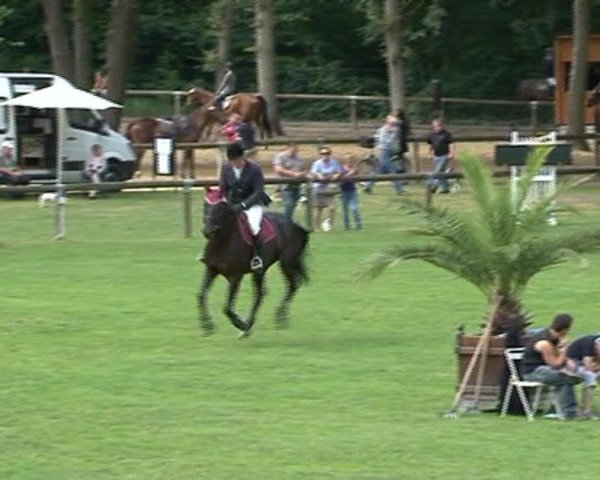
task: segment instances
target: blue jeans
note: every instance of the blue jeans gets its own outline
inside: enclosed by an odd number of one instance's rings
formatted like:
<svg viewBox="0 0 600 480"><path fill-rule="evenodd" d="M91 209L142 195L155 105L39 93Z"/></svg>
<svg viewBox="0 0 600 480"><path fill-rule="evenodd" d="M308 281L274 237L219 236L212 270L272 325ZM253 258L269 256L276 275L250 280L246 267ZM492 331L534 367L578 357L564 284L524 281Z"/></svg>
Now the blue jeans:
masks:
<svg viewBox="0 0 600 480"><path fill-rule="evenodd" d="M352 191L341 191L341 195L343 214L344 225L346 229L351 229L350 220L350 214L351 212L357 229L362 229L362 223L359 208L358 197L357 190Z"/></svg>
<svg viewBox="0 0 600 480"><path fill-rule="evenodd" d="M281 191L282 201L284 210L283 212L285 217L292 221L294 212L300 197L300 188L297 186L288 186Z"/></svg>
<svg viewBox="0 0 600 480"><path fill-rule="evenodd" d="M397 173L397 167L393 160L393 155L391 149L382 149L381 153L380 162L377 169L377 174L393 174ZM404 192L404 187L402 183L398 180L393 181L394 186L397 192L401 193ZM370 191L372 188L374 182L370 182L365 186L365 190Z"/></svg>
<svg viewBox="0 0 600 480"><path fill-rule="evenodd" d="M440 187L443 192L449 192L450 189L449 184L447 179L436 175L439 173L443 173L447 170L448 158L446 154L441 156L437 156L433 157L435 170L428 182L428 186L431 188L436 188Z"/></svg>
<svg viewBox="0 0 600 480"><path fill-rule="evenodd" d="M578 412L578 407L575 395L572 379L558 370L546 365L543 365L536 368L533 372L523 375L523 380L534 381L538 381L548 385L555 386L558 391L558 400L562 410L563 415L570 417L576 416Z"/></svg>

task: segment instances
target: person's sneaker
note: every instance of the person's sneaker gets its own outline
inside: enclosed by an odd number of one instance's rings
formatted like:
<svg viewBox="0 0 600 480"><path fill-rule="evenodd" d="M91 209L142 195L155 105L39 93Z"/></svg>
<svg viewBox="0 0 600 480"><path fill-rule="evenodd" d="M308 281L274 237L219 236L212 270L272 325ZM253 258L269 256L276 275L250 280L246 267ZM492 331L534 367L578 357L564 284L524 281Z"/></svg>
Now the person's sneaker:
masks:
<svg viewBox="0 0 600 480"><path fill-rule="evenodd" d="M551 412L543 415L543 418L548 419L554 419L559 420L564 418L556 412Z"/></svg>
<svg viewBox="0 0 600 480"><path fill-rule="evenodd" d="M589 412L589 413L582 414L581 417L584 420L598 420L599 418L597 414L593 412Z"/></svg>

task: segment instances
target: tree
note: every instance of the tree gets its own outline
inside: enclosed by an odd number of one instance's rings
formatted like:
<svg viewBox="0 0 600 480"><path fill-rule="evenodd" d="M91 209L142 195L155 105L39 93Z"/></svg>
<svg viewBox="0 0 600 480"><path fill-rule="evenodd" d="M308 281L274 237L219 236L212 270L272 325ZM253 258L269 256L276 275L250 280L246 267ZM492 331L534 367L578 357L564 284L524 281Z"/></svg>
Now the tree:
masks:
<svg viewBox="0 0 600 480"><path fill-rule="evenodd" d="M464 158L461 162L476 212L453 212L443 207L429 207L425 204L407 199L402 202L413 213L421 214L425 222L425 228L420 232L434 241L394 246L368 260L365 273L374 278L384 270L400 261L421 260L453 273L477 287L487 298L492 308L489 318L489 329L492 334L499 334L513 327L523 327L525 317L521 301L522 293L532 278L549 267L562 263L576 253L583 253L600 249L600 228L558 230L548 225L547 218L553 212L555 199L550 197L530 205L526 205L527 192L551 147L538 147L529 159L515 195L508 186L494 187L491 172L479 158Z"/></svg>
<svg viewBox="0 0 600 480"><path fill-rule="evenodd" d="M403 62L402 54L403 42L403 28L401 8L402 0L385 0L384 10L383 27L385 41L389 92L391 107L392 111L396 111L404 107L406 94L405 89Z"/></svg>
<svg viewBox="0 0 600 480"><path fill-rule="evenodd" d="M63 0L42 0L42 6L44 11L45 23L45 27L51 54L54 72L59 75L69 80L73 80L73 71L72 54L66 28L64 21L64 12L65 8Z"/></svg>
<svg viewBox="0 0 600 480"><path fill-rule="evenodd" d="M137 0L112 0L111 17L107 38L106 56L107 60L107 97L117 103L123 103L127 79L132 62L135 42L135 32L137 21L138 7ZM118 109L107 110L106 118L111 128L118 129L120 114Z"/></svg>
<svg viewBox="0 0 600 480"><path fill-rule="evenodd" d="M284 133L279 119L276 95L277 91L275 69L274 21L274 13L273 0L255 0L255 38L256 58L257 76L259 92L261 93L267 102L270 122L276 134L280 135Z"/></svg>
<svg viewBox="0 0 600 480"><path fill-rule="evenodd" d="M218 0L215 5L217 9L217 15L219 28L216 33L217 39L217 43L215 81L215 88L217 88L224 73L224 65L231 57L232 30L233 24L233 0Z"/></svg>
<svg viewBox="0 0 600 480"><path fill-rule="evenodd" d="M77 86L81 88L87 89L91 86L92 74L91 42L90 29L90 0L73 0L73 41L75 58L74 73L74 80Z"/></svg>
<svg viewBox="0 0 600 480"><path fill-rule="evenodd" d="M585 132L585 93L587 89L587 49L590 25L590 7L589 0L573 0L573 58L572 67L570 73L570 92L568 100L569 109L568 122L568 133L571 135L583 135ZM574 143L581 149L589 150L585 140L579 140Z"/></svg>

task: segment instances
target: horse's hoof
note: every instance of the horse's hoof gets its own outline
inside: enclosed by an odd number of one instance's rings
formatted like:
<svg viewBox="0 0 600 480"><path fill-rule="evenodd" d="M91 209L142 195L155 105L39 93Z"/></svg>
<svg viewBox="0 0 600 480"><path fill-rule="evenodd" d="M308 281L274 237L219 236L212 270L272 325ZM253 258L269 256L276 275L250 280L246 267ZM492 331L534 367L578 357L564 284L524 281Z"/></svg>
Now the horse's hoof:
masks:
<svg viewBox="0 0 600 480"><path fill-rule="evenodd" d="M206 337L211 335L214 334L216 329L214 325L210 324L203 324L200 326L202 333L202 335Z"/></svg>
<svg viewBox="0 0 600 480"><path fill-rule="evenodd" d="M251 333L251 330L244 330L246 331L242 331L238 334L238 338L240 339L244 339L250 337Z"/></svg>

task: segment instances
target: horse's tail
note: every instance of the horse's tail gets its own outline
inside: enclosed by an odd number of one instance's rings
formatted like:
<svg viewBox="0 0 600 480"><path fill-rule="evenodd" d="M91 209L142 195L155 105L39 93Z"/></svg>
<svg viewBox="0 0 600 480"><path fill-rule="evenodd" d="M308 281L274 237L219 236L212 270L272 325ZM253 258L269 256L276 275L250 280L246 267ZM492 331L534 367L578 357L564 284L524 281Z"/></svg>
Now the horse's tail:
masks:
<svg viewBox="0 0 600 480"><path fill-rule="evenodd" d="M262 95L258 94L256 97L260 103L261 106L260 125L262 131L266 132L268 138L272 138L273 134L271 125L268 114L268 105L266 99Z"/></svg>

